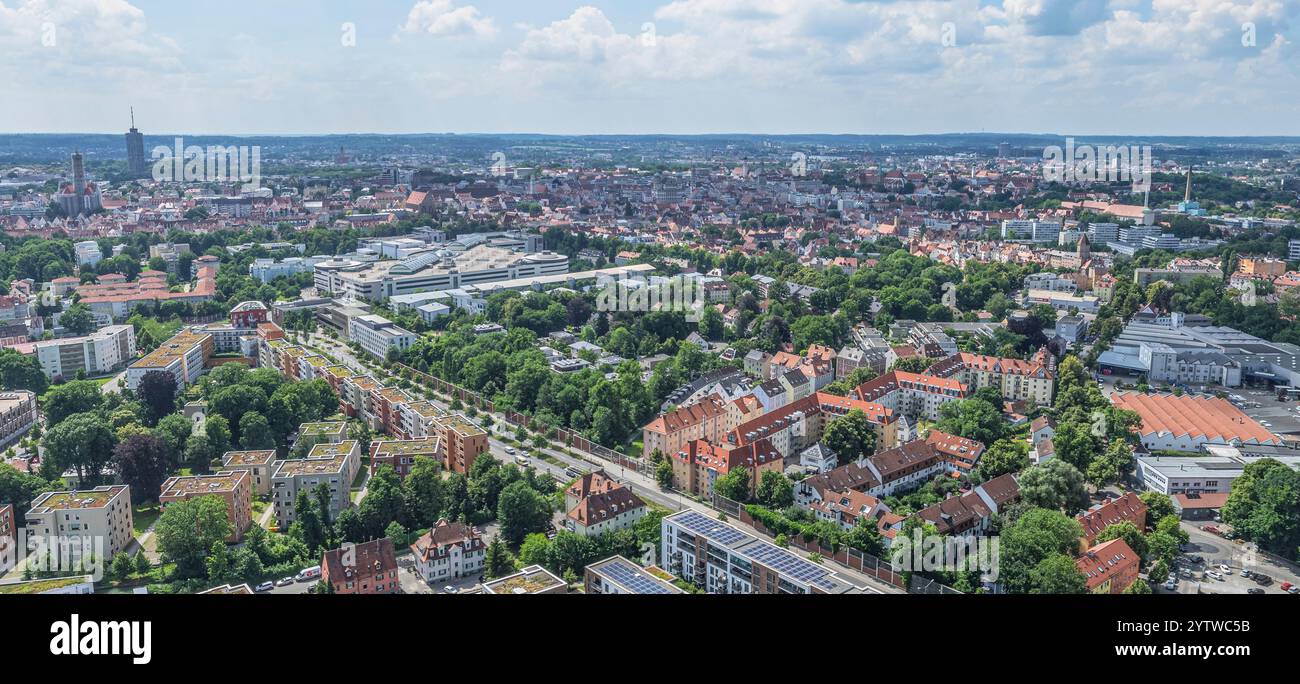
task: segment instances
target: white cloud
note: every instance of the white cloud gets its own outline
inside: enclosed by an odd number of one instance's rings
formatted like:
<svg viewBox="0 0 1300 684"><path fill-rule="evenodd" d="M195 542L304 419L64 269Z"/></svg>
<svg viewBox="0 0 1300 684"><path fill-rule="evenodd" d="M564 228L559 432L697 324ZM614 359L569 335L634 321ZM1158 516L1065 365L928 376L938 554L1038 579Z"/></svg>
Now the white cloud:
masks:
<svg viewBox="0 0 1300 684"><path fill-rule="evenodd" d="M469 36L481 39L490 40L497 35L498 29L493 18L483 16L474 5L457 6L450 0L420 0L410 9L406 21L399 29L399 34L425 33L436 36L451 37Z"/></svg>

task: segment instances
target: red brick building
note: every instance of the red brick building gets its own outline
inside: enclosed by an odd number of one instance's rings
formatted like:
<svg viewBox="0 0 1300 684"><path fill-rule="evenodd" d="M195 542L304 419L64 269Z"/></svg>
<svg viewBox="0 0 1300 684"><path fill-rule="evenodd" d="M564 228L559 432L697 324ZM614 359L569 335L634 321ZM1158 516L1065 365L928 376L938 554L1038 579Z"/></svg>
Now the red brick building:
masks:
<svg viewBox="0 0 1300 684"><path fill-rule="evenodd" d="M400 592L400 583L393 541L386 537L355 545L326 551L323 555L321 566L322 572L321 581L331 586L335 594L392 594Z"/></svg>
<svg viewBox="0 0 1300 684"><path fill-rule="evenodd" d="M1140 532L1145 528L1148 508L1135 492L1128 492L1121 497L1112 499L1089 510L1077 517L1084 531L1085 547L1093 545L1096 539L1108 526L1121 522L1132 522Z"/></svg>

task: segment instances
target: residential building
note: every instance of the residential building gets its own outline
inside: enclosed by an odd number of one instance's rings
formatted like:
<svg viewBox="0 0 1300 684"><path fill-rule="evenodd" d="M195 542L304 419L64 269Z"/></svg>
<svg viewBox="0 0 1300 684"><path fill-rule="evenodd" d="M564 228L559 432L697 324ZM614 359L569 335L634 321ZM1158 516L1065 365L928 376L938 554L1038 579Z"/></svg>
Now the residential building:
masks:
<svg viewBox="0 0 1300 684"><path fill-rule="evenodd" d="M963 494L949 497L943 501L920 510L915 515L936 528L941 535L959 537L982 536L990 532L993 514L1003 511L1008 506L1018 501L1021 494L1014 474L1004 474L975 487ZM896 529L902 529L902 522L895 524Z"/></svg>
<svg viewBox="0 0 1300 684"><path fill-rule="evenodd" d="M584 593L589 595L610 594L644 594L649 595L684 594L684 591L672 583L672 575L655 566L644 568L621 556L618 555L587 565L584 571Z"/></svg>
<svg viewBox="0 0 1300 684"><path fill-rule="evenodd" d="M488 439L486 431L461 414L453 414L438 419L443 453L443 467L450 472L466 474L477 458L488 451Z"/></svg>
<svg viewBox="0 0 1300 684"><path fill-rule="evenodd" d="M630 528L649 511L645 503L627 487L611 479L601 470L579 477L566 491L566 505L569 509L564 522L569 531L588 537Z"/></svg>
<svg viewBox="0 0 1300 684"><path fill-rule="evenodd" d="M461 522L451 522L442 518L410 546L415 558L415 569L429 586L437 586L441 583L465 577L475 577L483 573L487 546L478 530Z"/></svg>
<svg viewBox="0 0 1300 684"><path fill-rule="evenodd" d="M954 379L965 385L972 391L991 386L997 388L1005 400L1014 402L1021 401L1036 405L1050 405L1053 399L1055 372L1054 360L1045 349L1041 349L1029 360L994 357L963 352L938 362L927 369L926 375Z"/></svg>
<svg viewBox="0 0 1300 684"><path fill-rule="evenodd" d="M938 421L940 407L947 403L969 398L973 391L968 385L956 379L901 371L892 371L866 382L855 389L851 396L858 400L875 404L912 419L923 418L930 421Z"/></svg>
<svg viewBox="0 0 1300 684"><path fill-rule="evenodd" d="M351 486L360 468L360 447L357 441L345 441L337 444L320 444L313 446L306 459L277 460L273 465L272 486L272 496L279 529L286 531L296 518L295 503L299 491L306 491L313 496L316 487L324 483L330 490L329 510L330 522L336 519L339 513L351 505Z"/></svg>
<svg viewBox="0 0 1300 684"><path fill-rule="evenodd" d="M766 440L759 440L743 445L738 445L726 442L715 444L703 439L690 442L685 448L669 455L673 471L673 488L707 499L713 497L715 481L735 469L742 468L747 471L751 495L755 491L764 471L783 472L783 455Z"/></svg>
<svg viewBox="0 0 1300 684"><path fill-rule="evenodd" d="M795 486L795 500L803 506L826 498L827 492L860 491L879 498L914 489L935 475L946 471L948 467L948 456L926 440L915 440L894 448L887 449L824 473L806 478Z"/></svg>
<svg viewBox="0 0 1300 684"><path fill-rule="evenodd" d="M102 549L96 546L95 555L102 559L107 559L126 549L133 540L133 517L129 487L125 485L104 485L91 490L52 492L43 493L35 498L25 516L27 534L47 538L52 537L85 538L102 541Z"/></svg>
<svg viewBox="0 0 1300 684"><path fill-rule="evenodd" d="M980 442L964 438L931 428L925 437L926 441L942 455L954 473L962 475L969 475L976 466L986 447Z"/></svg>
<svg viewBox="0 0 1300 684"><path fill-rule="evenodd" d="M341 548L328 550L322 554L320 582L330 587L335 594L373 595L402 593L393 540L386 537L355 544L348 544Z"/></svg>
<svg viewBox="0 0 1300 684"><path fill-rule="evenodd" d="M381 316L371 314L353 317L349 320L348 339L359 344L363 350L380 359L386 359L389 350L405 351L417 339L416 335Z"/></svg>
<svg viewBox="0 0 1300 684"><path fill-rule="evenodd" d="M109 325L85 336L39 341L33 345L42 370L54 382L74 379L80 371L87 377L102 375L118 370L134 358L137 349L133 325Z"/></svg>
<svg viewBox="0 0 1300 684"><path fill-rule="evenodd" d="M0 504L0 566L9 567L3 564L16 560L17 526L13 504Z"/></svg>
<svg viewBox="0 0 1300 684"><path fill-rule="evenodd" d="M1078 570L1085 576L1087 592L1097 594L1120 594L1135 581L1139 580L1140 559L1124 540L1118 538L1088 548L1075 562Z"/></svg>
<svg viewBox="0 0 1300 684"><path fill-rule="evenodd" d="M175 380L178 393L196 381L203 372L208 361L215 352L213 335L183 328L182 330L148 354L128 367L126 380L127 388L134 391L138 388L141 380L146 373L158 371L170 373Z"/></svg>
<svg viewBox="0 0 1300 684"><path fill-rule="evenodd" d="M1097 537L1111 525L1123 522L1131 522L1140 533L1145 530L1148 508L1134 492L1130 491L1121 496L1096 505L1076 517L1083 529L1084 548L1089 547L1095 543Z"/></svg>
<svg viewBox="0 0 1300 684"><path fill-rule="evenodd" d="M482 594L568 594L568 585L564 580L539 565L530 565L510 575L483 583L482 588Z"/></svg>
<svg viewBox="0 0 1300 684"><path fill-rule="evenodd" d="M709 396L696 403L662 414L643 427L643 457L648 458L656 449L665 454L678 453L689 442L702 439L714 442L720 442L724 434L732 427L729 423L725 404L717 396Z"/></svg>
<svg viewBox="0 0 1300 684"><path fill-rule="evenodd" d="M347 423L343 421L329 421L325 422L304 423L300 426L294 443L296 448L309 449L318 444L339 444L348 438Z"/></svg>
<svg viewBox="0 0 1300 684"><path fill-rule="evenodd" d="M665 559L664 569L712 594L835 594L864 593L864 589L850 583L825 566L751 535L731 525L693 510L687 510L662 518L661 559Z"/></svg>
<svg viewBox="0 0 1300 684"><path fill-rule="evenodd" d="M34 426L39 416L37 397L33 392L26 390L12 390L0 392L0 448L19 439Z"/></svg>
<svg viewBox="0 0 1300 684"><path fill-rule="evenodd" d="M265 450L231 451L224 454L222 460L222 470L234 472L242 471L248 473L253 494L260 497L270 495L276 450Z"/></svg>
<svg viewBox="0 0 1300 684"><path fill-rule="evenodd" d="M210 475L176 476L170 477L163 483L158 501L164 511L170 503L203 496L217 496L223 499L226 506L228 519L232 526L232 531L225 541L232 543L241 542L245 532L252 523L252 486L249 471L234 471L223 471Z"/></svg>
<svg viewBox="0 0 1300 684"><path fill-rule="evenodd" d="M400 478L405 479L410 473L417 457L424 457L436 462L441 462L439 439L436 436L405 440L384 440L371 442L370 451L370 472L372 476L384 464L392 468Z"/></svg>

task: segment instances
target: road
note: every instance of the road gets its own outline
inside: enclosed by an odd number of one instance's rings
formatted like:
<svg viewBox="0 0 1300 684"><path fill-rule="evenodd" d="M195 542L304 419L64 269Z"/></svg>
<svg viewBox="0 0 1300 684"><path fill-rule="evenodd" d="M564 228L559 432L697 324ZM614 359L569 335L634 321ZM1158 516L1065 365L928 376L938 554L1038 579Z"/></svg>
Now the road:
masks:
<svg viewBox="0 0 1300 684"><path fill-rule="evenodd" d="M603 468L607 475L628 487L640 498L674 512L689 508L711 517L716 516L719 512L705 504L683 496L661 490L654 479L579 450L568 447L568 454L560 450L553 444L539 450L559 465L528 455L529 466L551 475L563 484L575 479L564 471L571 466L585 472ZM357 359L349 347L327 337L314 333L307 336L307 344L329 354L355 372L382 376L383 371L369 369ZM901 590L825 558L823 562L856 584L886 593L906 593ZM496 438L508 424L501 414L493 414L494 422L489 434L489 453L503 463L515 462L515 456L505 450L511 446ZM450 411L450 406L436 397L417 389L412 392L425 398L440 408Z"/></svg>

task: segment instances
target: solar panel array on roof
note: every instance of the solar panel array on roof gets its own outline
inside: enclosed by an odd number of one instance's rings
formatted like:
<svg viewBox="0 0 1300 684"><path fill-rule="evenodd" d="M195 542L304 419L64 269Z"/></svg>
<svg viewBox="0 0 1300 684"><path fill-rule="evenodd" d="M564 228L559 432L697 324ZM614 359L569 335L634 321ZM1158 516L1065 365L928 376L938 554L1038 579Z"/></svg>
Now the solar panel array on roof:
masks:
<svg viewBox="0 0 1300 684"><path fill-rule="evenodd" d="M641 569L619 559L617 559L600 567L600 572L604 574L611 580L621 585L633 593L642 594L669 594L673 593L664 587L662 582L656 580L648 575Z"/></svg>
<svg viewBox="0 0 1300 684"><path fill-rule="evenodd" d="M763 541L760 541L744 549L744 554L754 560L779 572L782 576L791 578L802 583L816 583L823 579L830 574L828 570L817 564L802 558L784 549Z"/></svg>
<svg viewBox="0 0 1300 684"><path fill-rule="evenodd" d="M743 541L749 537L732 527L716 520L711 519L695 511L684 514L673 518L680 526L697 535L703 536L711 541L725 545L729 545Z"/></svg>

